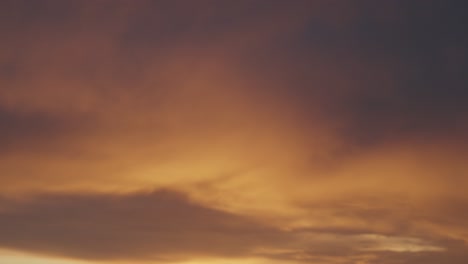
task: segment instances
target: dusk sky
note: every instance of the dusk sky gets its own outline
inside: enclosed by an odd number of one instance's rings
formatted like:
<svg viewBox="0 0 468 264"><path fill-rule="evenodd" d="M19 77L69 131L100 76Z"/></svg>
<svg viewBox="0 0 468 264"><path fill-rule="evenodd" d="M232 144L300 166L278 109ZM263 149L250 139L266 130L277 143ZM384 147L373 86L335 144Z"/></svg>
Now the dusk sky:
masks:
<svg viewBox="0 0 468 264"><path fill-rule="evenodd" d="M0 0L0 264L409 264L468 264L468 2L464 0Z"/></svg>

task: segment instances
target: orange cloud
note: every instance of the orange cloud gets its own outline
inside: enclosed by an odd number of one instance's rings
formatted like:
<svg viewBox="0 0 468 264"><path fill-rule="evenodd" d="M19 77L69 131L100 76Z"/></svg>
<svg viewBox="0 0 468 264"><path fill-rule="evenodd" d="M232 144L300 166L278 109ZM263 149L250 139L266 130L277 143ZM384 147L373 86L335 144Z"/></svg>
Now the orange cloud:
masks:
<svg viewBox="0 0 468 264"><path fill-rule="evenodd" d="M43 0L35 2L5 0L0 3L0 148L0 247L84 259L140 261L164 258L189 262L225 260L329 263L377 263L462 262L467 238L466 193L467 99L465 17L463 3L428 1L424 3L359 1L263 1L186 1L108 1L90 2Z"/></svg>

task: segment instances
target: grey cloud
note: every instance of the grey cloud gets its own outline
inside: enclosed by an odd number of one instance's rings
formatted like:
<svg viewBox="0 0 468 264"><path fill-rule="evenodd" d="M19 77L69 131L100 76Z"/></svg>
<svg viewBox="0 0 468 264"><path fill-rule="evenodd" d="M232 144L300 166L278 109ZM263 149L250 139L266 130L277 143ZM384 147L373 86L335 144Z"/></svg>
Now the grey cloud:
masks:
<svg viewBox="0 0 468 264"><path fill-rule="evenodd" d="M421 138L429 140L442 137L454 137L463 142L467 128L464 122L468 116L468 109L466 104L468 79L464 73L468 68L467 46L468 40L461 25L467 22L466 17L459 11L466 8L466 4L459 1L427 1L423 3L400 1L394 16L395 21L383 22L371 13L361 16L363 20L354 35L363 48L355 48L353 51L365 58L371 58L385 64L388 75L392 76L390 80L381 79L373 84L374 88L348 97L341 104L343 119L349 123L349 129L344 132L345 136L363 146L377 144L394 140Z"/></svg>
<svg viewBox="0 0 468 264"><path fill-rule="evenodd" d="M442 263L459 264L463 264L468 262L468 248L462 245L457 248L443 252L431 252L409 253L398 253L392 252L382 253L376 257L376 259L371 264L383 263L384 264L438 264Z"/></svg>
<svg viewBox="0 0 468 264"><path fill-rule="evenodd" d="M278 90L287 100L295 101L297 108L302 110L307 121L320 112L330 124L340 123L338 135L350 145L365 148L389 142L419 138L431 140L443 137L452 137L458 142L466 144L468 110L466 102L468 97L467 89L468 81L465 73L468 68L468 39L463 26L468 22L466 17L460 10L466 9L466 4L461 1L394 1L390 4L371 1L351 1L343 23L327 23L313 16L301 32L269 46L248 61L261 70L255 72L260 77L263 70L268 77L278 72L285 82Z"/></svg>
<svg viewBox="0 0 468 264"><path fill-rule="evenodd" d="M69 194L41 195L30 199L3 201L0 211L0 247L67 256L83 259L170 259L196 255L233 257L248 256L258 246L271 246L285 238L284 234L276 229L265 226L247 218L205 207L191 202L183 195L170 191L157 191L150 193L141 193L129 195L75 195Z"/></svg>
<svg viewBox="0 0 468 264"><path fill-rule="evenodd" d="M48 149L53 149L56 142L69 138L69 137L79 135L90 129L91 117L85 115L81 116L68 116L54 115L49 113L35 112L24 112L6 108L0 105L0 155L5 155L12 152L35 152Z"/></svg>
<svg viewBox="0 0 468 264"><path fill-rule="evenodd" d="M283 231L245 216L234 214L203 206L192 201L185 195L171 190L161 190L153 192L126 194L67 194L51 193L19 198L0 198L0 247L44 254L59 255L81 259L108 260L130 260L137 261L148 260L173 261L195 256L240 258L247 257L261 257L266 259L303 262L320 261L334 263L347 263L346 261L363 259L370 254L377 259L386 259L389 254L402 261L424 258L428 255L434 255L437 259L452 258L452 252L459 252L465 248L461 240L420 234L418 238L408 230L385 234L376 229L343 228L330 226Z"/></svg>

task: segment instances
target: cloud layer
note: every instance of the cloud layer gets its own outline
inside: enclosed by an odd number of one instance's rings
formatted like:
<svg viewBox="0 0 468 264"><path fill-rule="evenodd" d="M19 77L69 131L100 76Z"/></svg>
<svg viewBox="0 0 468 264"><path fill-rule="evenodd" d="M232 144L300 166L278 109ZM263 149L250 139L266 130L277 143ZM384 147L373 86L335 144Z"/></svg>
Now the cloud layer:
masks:
<svg viewBox="0 0 468 264"><path fill-rule="evenodd" d="M368 0L335 1L267 0L216 1L212 0L110 1L89 2L48 0L35 1L7 0L0 2L0 150L0 248L97 261L199 261L202 257L260 261L335 263L466 263L468 184L467 150L468 116L467 98L468 40L464 25L466 4L459 1L393 1L387 4Z"/></svg>
<svg viewBox="0 0 468 264"><path fill-rule="evenodd" d="M337 263L349 263L343 257L352 259L383 258L389 254L395 254L396 258L412 254L424 256L434 254L438 257L451 257L452 251L458 252L467 248L459 241L442 237L410 237L402 236L403 232L385 235L377 233L370 228L366 229L338 228L331 225L313 229L285 230L248 217L225 212L197 204L181 193L168 190L160 190L151 192L115 195L91 194L47 194L37 195L26 198L2 198L0 205L0 229L2 234L0 245L6 248L87 260L143 261L148 260L167 262L181 261L196 257L201 258L231 258L235 259L252 258L282 259L286 261L313 261L319 259L331 259Z"/></svg>

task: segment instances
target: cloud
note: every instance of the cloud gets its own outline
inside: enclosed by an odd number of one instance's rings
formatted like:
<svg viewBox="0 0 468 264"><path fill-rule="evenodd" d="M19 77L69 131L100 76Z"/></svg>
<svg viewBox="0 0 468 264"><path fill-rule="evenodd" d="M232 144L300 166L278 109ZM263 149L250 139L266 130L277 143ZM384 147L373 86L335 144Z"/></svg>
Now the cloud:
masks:
<svg viewBox="0 0 468 264"><path fill-rule="evenodd" d="M166 190L149 193L141 193L126 195L94 195L48 194L19 200L11 199L2 202L0 211L1 247L85 259L124 259L140 260L149 259L172 260L183 259L189 256L210 256L233 257L248 256L260 245L264 247L273 246L285 238L282 232L244 217L212 209L193 203L179 193Z"/></svg>
<svg viewBox="0 0 468 264"><path fill-rule="evenodd" d="M0 192L6 196L31 197L25 200L1 199L0 229L5 247L91 259L175 259L196 256L242 257L257 256L278 260L326 263L386 263L391 257L401 262L410 261L462 259L467 230L466 160L467 152L467 46L465 2L441 1L377 3L371 0L221 1L210 0L114 1L97 2L46 0L34 2L6 0L0 2L0 154ZM172 191L144 192L165 187ZM187 193L189 200L177 192Z"/></svg>
<svg viewBox="0 0 468 264"><path fill-rule="evenodd" d="M452 263L457 264L466 263L468 256L466 253L466 248L460 248L443 254L439 254L434 252L414 254L406 253L391 253L383 254L377 258L376 257L375 263L379 263L392 264L396 263L411 264L421 264L425 263L429 264L446 263Z"/></svg>
<svg viewBox="0 0 468 264"><path fill-rule="evenodd" d="M438 257L450 256L453 251L465 247L458 241L442 237L406 236L412 232L401 230L390 235L375 229L341 228L333 223L315 228L285 230L248 217L211 208L198 204L181 193L169 190L160 190L152 192L124 194L73 194L47 193L15 198L4 197L0 202L0 247L22 251L80 259L107 261L113 260L126 261L177 261L201 258L232 258L236 259L261 258L287 262L292 261L306 262L319 259L333 259L338 263L346 263L344 259L364 259L370 255L376 258L383 258L389 254L394 254L398 257L405 256L409 259L426 254L434 254Z"/></svg>
<svg viewBox="0 0 468 264"><path fill-rule="evenodd" d="M59 115L45 112L24 112L6 108L0 108L0 155L5 156L20 152L27 153L49 150L59 144L59 142L69 138L78 138L90 130L89 126L92 121L92 117L84 115L68 116Z"/></svg>

